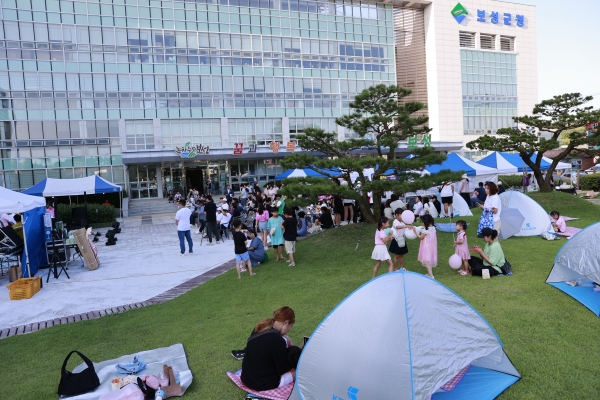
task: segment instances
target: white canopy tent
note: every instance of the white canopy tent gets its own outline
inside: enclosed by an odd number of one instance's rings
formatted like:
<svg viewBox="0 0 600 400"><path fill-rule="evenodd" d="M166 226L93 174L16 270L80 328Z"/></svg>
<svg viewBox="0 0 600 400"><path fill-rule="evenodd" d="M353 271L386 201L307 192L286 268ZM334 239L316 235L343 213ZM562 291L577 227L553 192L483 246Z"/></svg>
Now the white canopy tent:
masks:
<svg viewBox="0 0 600 400"><path fill-rule="evenodd" d="M28 195L10 190L0 186L0 214L7 213L20 213L24 214L22 219L23 227L23 234L25 254L25 261L29 277L31 277L31 272L29 258L29 245L41 245L36 238L32 239L29 244L26 234L28 218L25 217L25 212L39 208L45 208L46 202L44 198ZM37 271L37 264L36 267L35 271Z"/></svg>

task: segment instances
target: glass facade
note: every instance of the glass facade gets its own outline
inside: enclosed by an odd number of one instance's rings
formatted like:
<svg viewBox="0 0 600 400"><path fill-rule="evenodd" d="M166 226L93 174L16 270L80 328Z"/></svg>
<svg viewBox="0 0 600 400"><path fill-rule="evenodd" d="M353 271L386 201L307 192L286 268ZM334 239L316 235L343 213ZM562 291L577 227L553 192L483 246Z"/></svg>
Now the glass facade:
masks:
<svg viewBox="0 0 600 400"><path fill-rule="evenodd" d="M517 116L517 108L518 100L517 93L516 54L461 49L462 94L463 106L463 127L465 135L471 135L494 134L500 128L512 127L514 125L512 117Z"/></svg>
<svg viewBox="0 0 600 400"><path fill-rule="evenodd" d="M24 189L47 177L79 177L97 174L115 183L126 184L122 152L173 149L188 142L199 143L215 148L230 148L234 142L263 145L289 137L292 141L305 127L314 126L335 130L335 117L346 113L354 95L375 83L395 84L392 7L381 3L362 3L358 1L248 0L168 1L146 0L2 0L0 35L0 169L4 185L12 189ZM151 185L167 187L144 179L139 169L128 166L128 179L140 188L139 197L154 197Z"/></svg>

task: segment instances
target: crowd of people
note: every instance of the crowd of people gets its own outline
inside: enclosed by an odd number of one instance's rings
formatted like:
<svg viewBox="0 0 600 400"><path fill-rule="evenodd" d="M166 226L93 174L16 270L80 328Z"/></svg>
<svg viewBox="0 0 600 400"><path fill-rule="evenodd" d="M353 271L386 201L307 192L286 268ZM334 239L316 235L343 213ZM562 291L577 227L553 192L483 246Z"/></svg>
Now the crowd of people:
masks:
<svg viewBox="0 0 600 400"><path fill-rule="evenodd" d="M298 236L306 236L311 228L326 229L346 223L353 223L353 219L341 221L341 214L337 224L330 210L337 204L336 214L346 213L345 218L354 218L354 204L346 200L326 199L308 214L297 207L286 206L286 198L279 193L280 186L274 185L265 185L264 190L257 184L243 184L237 194L228 185L224 196L217 199L209 194L200 193L195 189L191 189L185 197L178 192L168 194L167 201L178 204L178 210L175 217L180 243L180 257L186 254L186 240L189 254L193 254L193 244L192 233L202 235L202 239L207 239L209 245L222 243L224 239L233 238L238 274L241 279L241 272L249 271L253 275L252 267L255 267L266 260L266 250L270 247L274 248L275 261L284 260L292 267L296 266L295 245Z"/></svg>

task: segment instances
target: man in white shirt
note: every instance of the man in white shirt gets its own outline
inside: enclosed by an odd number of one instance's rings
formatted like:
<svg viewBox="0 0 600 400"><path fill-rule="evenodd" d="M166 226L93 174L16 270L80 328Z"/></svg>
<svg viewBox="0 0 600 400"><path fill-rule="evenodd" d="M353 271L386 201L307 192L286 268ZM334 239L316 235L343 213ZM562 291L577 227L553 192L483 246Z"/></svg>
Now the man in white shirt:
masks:
<svg viewBox="0 0 600 400"><path fill-rule="evenodd" d="M229 238L229 226L232 216L229 212L229 205L225 204L221 206L222 210L220 224L222 230L226 238ZM219 218L219 215L217 215L217 218Z"/></svg>
<svg viewBox="0 0 600 400"><path fill-rule="evenodd" d="M392 202L390 203L390 207L392 211L393 215L397 209L404 209L405 207L405 203L401 200L399 198L396 194L392 194L391 197Z"/></svg>
<svg viewBox="0 0 600 400"><path fill-rule="evenodd" d="M185 256L185 245L184 238L186 239L188 244L189 250L189 254L193 254L193 243L190 230L191 228L190 219L192 213L190 209L186 207L186 203L185 200L179 200L178 205L179 210L177 212L175 216L179 239L180 243L180 256Z"/></svg>

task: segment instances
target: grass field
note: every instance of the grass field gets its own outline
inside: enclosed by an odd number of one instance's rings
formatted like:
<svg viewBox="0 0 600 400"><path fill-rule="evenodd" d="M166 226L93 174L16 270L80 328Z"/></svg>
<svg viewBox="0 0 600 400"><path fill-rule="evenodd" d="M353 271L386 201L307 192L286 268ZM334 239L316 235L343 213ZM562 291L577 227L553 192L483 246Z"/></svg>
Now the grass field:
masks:
<svg viewBox="0 0 600 400"><path fill-rule="evenodd" d="M238 280L234 269L169 302L95 320L59 326L31 334L0 340L0 358L3 363L0 381L3 399L55 399L62 361L70 350L77 349L96 362L149 349L183 343L195 380L184 398L190 399L243 399L243 393L228 380L224 372L238 370L242 364L231 357L230 350L242 348L254 324L280 306L288 305L295 310L297 322L289 334L295 342L301 342L302 336L309 335L327 313L352 291L370 279L374 263L370 258L375 227L368 225L351 225L326 232L297 244L297 267L291 269L282 262L270 262L255 269L258 275ZM452 235L439 232L438 239L440 266L434 270L436 278L462 296L488 320L502 339L506 352L524 378L501 395L500 399L600 399L599 320L587 308L558 290L544 283L557 251L566 241L544 241L540 237L514 238L502 241L504 252L513 265L514 275L485 281L479 278L461 276L447 266L447 260L453 252ZM568 225L584 227L599 220L600 207L564 193L531 195L547 210L555 209L565 215L582 218ZM410 241L406 264L411 271L426 272L417 263L418 241ZM472 224L468 232L471 245L482 242L474 237L478 215L466 219Z"/></svg>

